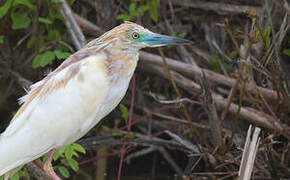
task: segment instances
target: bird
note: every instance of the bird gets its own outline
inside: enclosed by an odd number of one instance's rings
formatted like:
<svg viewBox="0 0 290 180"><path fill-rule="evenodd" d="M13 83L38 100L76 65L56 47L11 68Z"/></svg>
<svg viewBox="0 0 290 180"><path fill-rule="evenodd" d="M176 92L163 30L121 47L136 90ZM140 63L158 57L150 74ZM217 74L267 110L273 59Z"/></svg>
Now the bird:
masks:
<svg viewBox="0 0 290 180"><path fill-rule="evenodd" d="M43 170L51 179L58 180L60 179L53 169L51 164L52 158L56 150L72 143L84 136L91 129L96 125L117 106L125 95L134 72L136 68L139 56L139 50L146 47L158 47L168 45L191 44L192 41L176 37L158 34L151 31L135 23L126 21L100 36L89 43L66 59L63 63L38 82L32 85L26 95L18 99L21 105L8 126L0 136L0 176L4 174L6 179L27 163L36 160L47 153L49 153L49 157L43 166Z"/></svg>

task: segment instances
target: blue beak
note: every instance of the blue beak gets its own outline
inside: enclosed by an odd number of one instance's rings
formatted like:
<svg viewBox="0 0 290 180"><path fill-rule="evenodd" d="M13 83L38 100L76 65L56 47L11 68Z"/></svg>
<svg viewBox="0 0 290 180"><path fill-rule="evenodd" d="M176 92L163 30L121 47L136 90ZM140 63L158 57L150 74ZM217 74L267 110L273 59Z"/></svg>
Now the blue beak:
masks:
<svg viewBox="0 0 290 180"><path fill-rule="evenodd" d="M150 46L155 47L159 46L172 45L188 44L192 44L193 42L191 41L176 37L163 35L159 34L146 34L142 36L142 41Z"/></svg>

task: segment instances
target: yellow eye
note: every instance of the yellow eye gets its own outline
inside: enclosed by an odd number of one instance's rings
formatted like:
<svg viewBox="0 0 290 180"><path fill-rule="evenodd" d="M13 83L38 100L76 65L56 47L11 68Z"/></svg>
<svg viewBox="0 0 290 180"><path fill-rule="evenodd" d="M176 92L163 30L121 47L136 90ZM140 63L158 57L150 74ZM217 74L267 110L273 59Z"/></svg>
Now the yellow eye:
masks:
<svg viewBox="0 0 290 180"><path fill-rule="evenodd" d="M133 39L137 39L141 36L136 32L133 32L131 35Z"/></svg>

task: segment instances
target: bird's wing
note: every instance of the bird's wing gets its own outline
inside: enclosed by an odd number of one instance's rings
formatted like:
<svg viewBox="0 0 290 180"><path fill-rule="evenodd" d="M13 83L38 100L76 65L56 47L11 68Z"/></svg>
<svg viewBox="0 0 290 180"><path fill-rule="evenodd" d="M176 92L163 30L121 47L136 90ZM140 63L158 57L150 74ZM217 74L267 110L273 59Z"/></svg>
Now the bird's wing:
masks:
<svg viewBox="0 0 290 180"><path fill-rule="evenodd" d="M77 75L80 70L81 61L90 56L90 53L81 51L71 56L66 60L56 69L52 72L47 75L44 79L32 85L31 86L29 92L24 96L19 99L19 103L23 105L20 108L14 116L6 130L0 135L4 136L11 136L15 132L29 119L29 115L31 114L33 110L40 100L44 98L49 94L61 87L63 87L71 80Z"/></svg>
<svg viewBox="0 0 290 180"><path fill-rule="evenodd" d="M54 85L54 87L57 87L61 83L67 82L73 78L73 73L68 72L67 70L67 75L65 75L60 78L54 78L59 72L63 71L73 64L78 63L83 59L87 57L88 55L89 54L81 53L76 53L70 57L65 61L56 69L52 72L47 75L44 79L30 86L30 89L28 93L24 96L20 98L19 99L19 103L22 104L22 105L10 122L10 124L7 128L1 135L4 136L9 136L16 132L18 128L20 128L23 124L27 120L29 115L34 108L38 101L39 100L51 91L56 88L54 88L49 86ZM75 70L74 72L74 76L76 74Z"/></svg>
<svg viewBox="0 0 290 180"><path fill-rule="evenodd" d="M108 83L102 62L106 61L106 56L102 54L98 54L82 58L75 62L59 68L54 71L41 81L37 83L24 99L24 103L14 117L13 120L6 130L0 135L0 175L14 168L22 165L41 156L47 152L52 148L57 148L72 142L81 136L80 127L85 123L92 120L98 111L98 108L107 94L109 87Z"/></svg>

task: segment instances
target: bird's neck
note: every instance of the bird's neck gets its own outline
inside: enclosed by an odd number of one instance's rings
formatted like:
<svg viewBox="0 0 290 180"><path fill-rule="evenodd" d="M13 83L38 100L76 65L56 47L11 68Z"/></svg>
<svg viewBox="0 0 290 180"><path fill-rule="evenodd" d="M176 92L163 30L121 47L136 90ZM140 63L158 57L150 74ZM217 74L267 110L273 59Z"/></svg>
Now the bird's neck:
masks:
<svg viewBox="0 0 290 180"><path fill-rule="evenodd" d="M120 80L125 79L129 81L131 78L135 70L139 56L139 52L133 53L118 49L110 48L112 49L108 49L104 50L105 53L107 57L107 60L106 65L109 78L112 84L117 84Z"/></svg>

